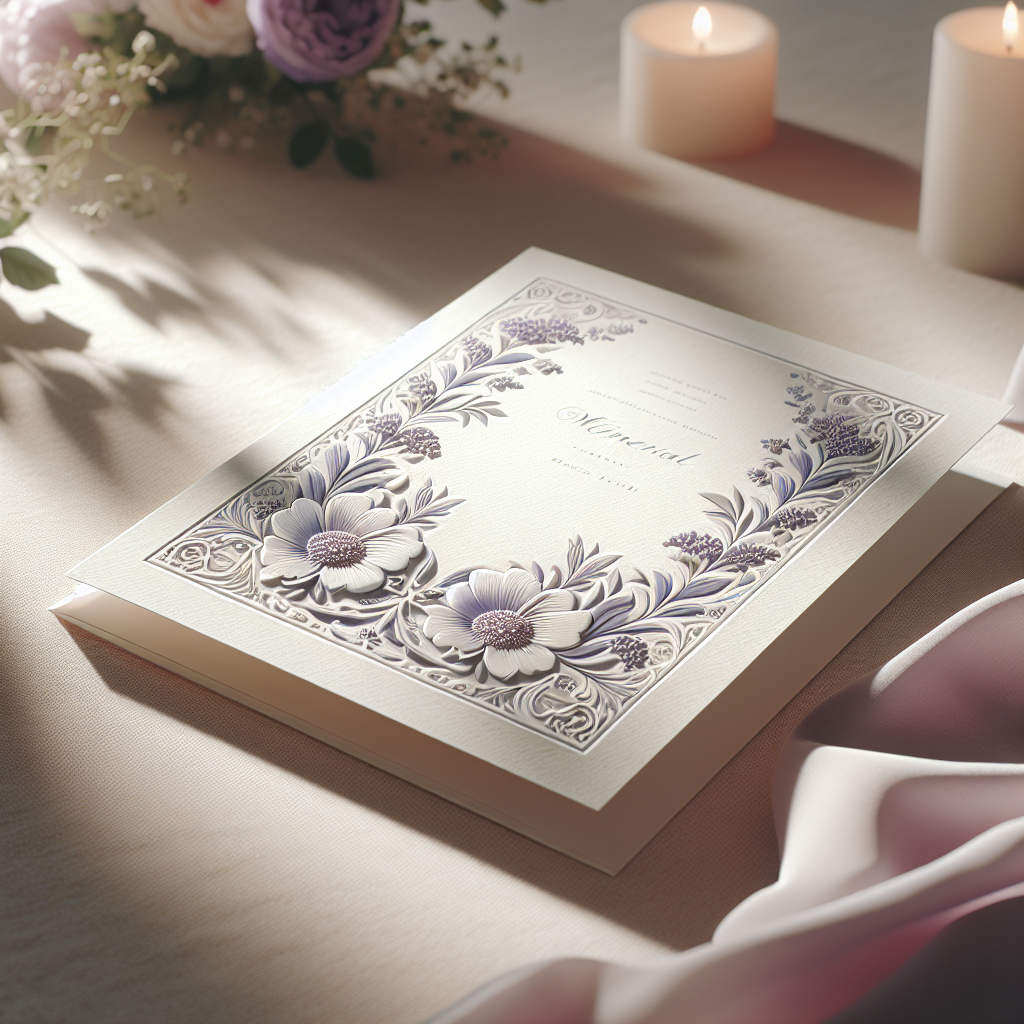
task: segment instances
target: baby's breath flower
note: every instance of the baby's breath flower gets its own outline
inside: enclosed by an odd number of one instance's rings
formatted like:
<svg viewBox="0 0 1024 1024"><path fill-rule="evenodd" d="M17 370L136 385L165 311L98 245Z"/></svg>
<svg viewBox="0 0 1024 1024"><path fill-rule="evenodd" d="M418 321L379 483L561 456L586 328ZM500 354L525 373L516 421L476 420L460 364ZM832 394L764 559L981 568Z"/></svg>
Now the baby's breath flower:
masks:
<svg viewBox="0 0 1024 1024"><path fill-rule="evenodd" d="M140 55L149 53L156 49L156 39L154 35L147 31L143 30L136 35L132 43L132 50L134 54Z"/></svg>
<svg viewBox="0 0 1024 1024"><path fill-rule="evenodd" d="M153 168L134 168L110 150L108 139L121 133L136 109L149 103L149 86L178 64L175 56L159 57L153 33L141 32L132 43L133 55L129 60L109 49L81 53L70 58L65 50L57 63L38 63L25 69L24 86L17 109L0 113L0 218L17 227L56 191L85 192L71 208L92 227L105 225L112 207L129 210L139 217L154 211L157 204L155 185L158 179L167 183L182 199L187 193L187 181L165 175ZM87 186L84 177L92 150L97 147L129 168ZM48 149L29 153L22 140L33 138L35 128L48 127Z"/></svg>

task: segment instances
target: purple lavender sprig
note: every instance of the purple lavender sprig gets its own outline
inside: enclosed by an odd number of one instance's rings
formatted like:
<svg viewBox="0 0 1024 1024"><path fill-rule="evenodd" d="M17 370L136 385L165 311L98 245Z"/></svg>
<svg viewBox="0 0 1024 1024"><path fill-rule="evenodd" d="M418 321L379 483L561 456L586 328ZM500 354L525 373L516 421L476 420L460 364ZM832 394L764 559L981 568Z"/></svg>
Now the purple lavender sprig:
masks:
<svg viewBox="0 0 1024 1024"><path fill-rule="evenodd" d="M817 417L811 421L810 426L813 433L810 440L824 444L828 458L867 455L880 446L877 439L861 437L859 425L844 414L834 413L824 417Z"/></svg>
<svg viewBox="0 0 1024 1024"><path fill-rule="evenodd" d="M437 383L425 372L413 375L406 382L407 389L425 403L433 400L437 394Z"/></svg>
<svg viewBox="0 0 1024 1024"><path fill-rule="evenodd" d="M792 418L792 422L804 425L808 423L812 414L817 410L813 403L807 403L798 410L798 415Z"/></svg>
<svg viewBox="0 0 1024 1024"><path fill-rule="evenodd" d="M739 568L756 568L764 565L769 562L777 560L782 556L776 548L763 545L749 544L744 542L734 547L722 557L721 563Z"/></svg>
<svg viewBox="0 0 1024 1024"><path fill-rule="evenodd" d="M808 527L817 523L818 519L817 514L812 509L804 507L780 508L771 518L781 529L792 531Z"/></svg>
<svg viewBox="0 0 1024 1024"><path fill-rule="evenodd" d="M470 365L474 366L487 361L492 357L492 347L484 341L475 337L469 337L463 344L463 348Z"/></svg>
<svg viewBox="0 0 1024 1024"><path fill-rule="evenodd" d="M773 455L778 456L782 454L783 450L792 450L788 439L774 438L768 439L762 439L761 443L764 449L768 450Z"/></svg>
<svg viewBox="0 0 1024 1024"><path fill-rule="evenodd" d="M540 318L535 319L516 317L501 321L499 327L501 331L511 337L517 345L534 345L562 343L584 344L584 339L575 325L565 318L554 316L548 319Z"/></svg>
<svg viewBox="0 0 1024 1024"><path fill-rule="evenodd" d="M424 455L432 460L440 457L442 453L438 435L426 428L418 427L404 431L398 435L397 440L404 446L405 450L412 453Z"/></svg>
<svg viewBox="0 0 1024 1024"><path fill-rule="evenodd" d="M724 546L721 540L706 533L699 536L695 530L673 536L667 541L662 546L679 548L681 553L700 561L716 562L723 554Z"/></svg>
<svg viewBox="0 0 1024 1024"><path fill-rule="evenodd" d="M771 485L772 481L771 474L762 468L752 468L747 471L748 478L759 487L766 487Z"/></svg>
<svg viewBox="0 0 1024 1024"><path fill-rule="evenodd" d="M400 415L394 413L380 414L373 412L369 412L364 415L364 421L367 428L380 435L383 440L389 440L396 434L402 423L402 419Z"/></svg>
<svg viewBox="0 0 1024 1024"><path fill-rule="evenodd" d="M564 372L562 366L549 359L539 359L534 361L534 368L544 375L549 375L553 373L561 374Z"/></svg>
<svg viewBox="0 0 1024 1024"><path fill-rule="evenodd" d="M643 668L647 663L650 657L648 644L639 638L624 636L617 636L608 644L608 649L617 655L623 666L628 671L635 671Z"/></svg>

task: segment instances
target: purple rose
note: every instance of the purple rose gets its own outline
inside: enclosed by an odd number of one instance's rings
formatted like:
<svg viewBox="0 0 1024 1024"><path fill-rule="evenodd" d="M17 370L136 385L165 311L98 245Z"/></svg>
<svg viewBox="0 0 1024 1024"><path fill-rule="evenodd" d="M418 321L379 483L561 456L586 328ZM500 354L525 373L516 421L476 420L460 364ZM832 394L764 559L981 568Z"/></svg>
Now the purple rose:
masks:
<svg viewBox="0 0 1024 1024"><path fill-rule="evenodd" d="M255 31L257 43L268 61L293 80L300 82L323 82L356 75L371 65L379 55L395 24L402 0L247 0L246 11Z"/></svg>

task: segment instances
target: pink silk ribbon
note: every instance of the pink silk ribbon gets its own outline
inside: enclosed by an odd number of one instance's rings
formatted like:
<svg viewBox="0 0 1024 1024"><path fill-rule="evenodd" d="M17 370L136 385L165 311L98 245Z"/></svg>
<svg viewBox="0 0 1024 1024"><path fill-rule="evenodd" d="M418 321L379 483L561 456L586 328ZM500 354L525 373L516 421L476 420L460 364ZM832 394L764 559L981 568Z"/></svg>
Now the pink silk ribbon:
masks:
<svg viewBox="0 0 1024 1024"><path fill-rule="evenodd" d="M783 748L775 773L774 808L782 856L778 881L748 897L721 922L710 942L657 962L631 965L570 958L531 965L501 977L431 1019L430 1024L798 1024L888 1019L871 999L899 1000L899 985L926 969L928 956L954 923L998 902L1017 913L1024 886L1024 580L999 590L956 614L871 675L852 684L807 717Z"/></svg>

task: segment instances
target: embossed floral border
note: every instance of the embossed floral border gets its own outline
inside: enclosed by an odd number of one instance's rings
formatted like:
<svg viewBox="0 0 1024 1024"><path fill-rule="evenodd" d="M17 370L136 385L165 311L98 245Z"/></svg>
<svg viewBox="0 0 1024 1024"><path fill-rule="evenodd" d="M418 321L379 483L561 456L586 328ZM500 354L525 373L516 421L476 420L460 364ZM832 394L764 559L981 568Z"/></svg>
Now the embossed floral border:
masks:
<svg viewBox="0 0 1024 1024"><path fill-rule="evenodd" d="M443 575L428 538L462 502L419 469L443 458L445 425L469 426L507 415L502 405L517 391L564 372L556 357L567 346L618 342L646 324L648 315L549 279L538 279L218 510L150 555L149 562L491 710L578 750L586 749L857 494L933 424L940 414L792 366L784 401L791 408L793 428L787 437L762 439L752 451L746 494L734 485L729 494L708 493L707 530L690 523L666 541L663 565L641 570L577 537L570 540L563 562L545 571L537 562L463 567Z"/></svg>

